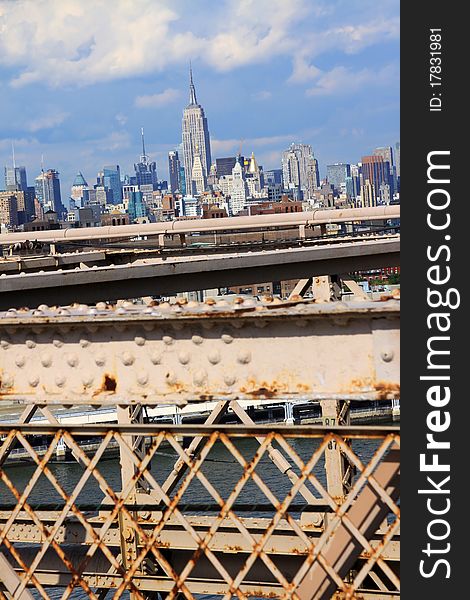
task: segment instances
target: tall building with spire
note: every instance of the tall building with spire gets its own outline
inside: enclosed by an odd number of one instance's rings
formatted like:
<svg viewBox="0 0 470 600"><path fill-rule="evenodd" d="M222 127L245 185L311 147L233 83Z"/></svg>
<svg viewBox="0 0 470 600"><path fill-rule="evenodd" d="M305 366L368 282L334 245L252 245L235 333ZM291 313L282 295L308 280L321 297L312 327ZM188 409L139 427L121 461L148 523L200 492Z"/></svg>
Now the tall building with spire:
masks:
<svg viewBox="0 0 470 600"><path fill-rule="evenodd" d="M211 158L210 139L207 121L203 107L197 101L196 91L193 80L192 69L190 66L190 92L189 105L183 110L182 129L182 137L184 160L184 164L186 187L186 193L191 194L196 193L196 187L195 183L192 179L193 167L197 147L204 173L205 180L209 174L212 161Z"/></svg>
<svg viewBox="0 0 470 600"><path fill-rule="evenodd" d="M144 129L141 127L142 152L139 162L134 164L134 167L136 175L136 181L137 185L146 185L150 184L155 185L158 183L157 176L156 165L156 161L150 161L149 157L146 153L145 148L144 133Z"/></svg>

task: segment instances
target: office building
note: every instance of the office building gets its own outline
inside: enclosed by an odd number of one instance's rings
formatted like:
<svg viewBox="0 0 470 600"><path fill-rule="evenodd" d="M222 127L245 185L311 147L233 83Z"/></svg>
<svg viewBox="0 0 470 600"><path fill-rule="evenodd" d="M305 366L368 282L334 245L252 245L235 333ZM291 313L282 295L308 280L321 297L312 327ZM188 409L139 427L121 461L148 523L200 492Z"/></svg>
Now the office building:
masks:
<svg viewBox="0 0 470 600"><path fill-rule="evenodd" d="M371 155L362 157L362 165L361 169L363 182L369 181L376 193L377 193L383 183L390 184L390 163L380 155Z"/></svg>
<svg viewBox="0 0 470 600"><path fill-rule="evenodd" d="M168 162L170 185L170 189L171 193L181 192L181 186L180 177L181 167L178 150L168 152Z"/></svg>
<svg viewBox="0 0 470 600"><path fill-rule="evenodd" d="M16 166L10 167L6 166L4 170L5 190L18 190L25 191L27 188L27 181L26 168L23 166Z"/></svg>
<svg viewBox="0 0 470 600"><path fill-rule="evenodd" d="M350 164L346 163L335 163L327 166L327 178L328 182L332 185L337 193L340 193L341 189L345 187L347 178L349 178L351 173Z"/></svg>
<svg viewBox="0 0 470 600"><path fill-rule="evenodd" d="M71 199L75 202L76 207L80 207L84 205L83 200L84 190L88 188L88 184L85 179L82 173L79 171L75 178L71 188Z"/></svg>
<svg viewBox="0 0 470 600"><path fill-rule="evenodd" d="M134 164L135 176L135 181L137 186L148 184L156 185L158 183L157 172L157 166L155 161L150 161L149 157L146 153L145 149L144 134L144 128L141 129L142 152L139 162Z"/></svg>
<svg viewBox="0 0 470 600"><path fill-rule="evenodd" d="M59 172L53 169L50 169L45 172L43 171L35 180L35 194L45 211L50 210L56 212L59 219L63 219L65 215L66 211L61 199L61 192L60 187Z"/></svg>
<svg viewBox="0 0 470 600"><path fill-rule="evenodd" d="M211 157L210 138L207 120L202 106L197 101L195 86L193 82L192 70L190 67L190 96L188 106L184 109L182 123L182 138L184 157L184 162L186 189L188 195L196 194L195 183L192 179L193 169L193 165L196 154L196 148L200 157L205 179L209 173L212 162Z"/></svg>
<svg viewBox="0 0 470 600"><path fill-rule="evenodd" d="M283 183L285 189L296 189L302 193L293 195L303 195L303 200L313 199L315 190L320 186L318 163L313 153L311 145L293 143L282 155L282 161Z"/></svg>
<svg viewBox="0 0 470 600"><path fill-rule="evenodd" d="M103 167L103 184L106 188L112 192L112 198L111 202L116 205L122 203L122 189L120 168L119 165L109 165Z"/></svg>

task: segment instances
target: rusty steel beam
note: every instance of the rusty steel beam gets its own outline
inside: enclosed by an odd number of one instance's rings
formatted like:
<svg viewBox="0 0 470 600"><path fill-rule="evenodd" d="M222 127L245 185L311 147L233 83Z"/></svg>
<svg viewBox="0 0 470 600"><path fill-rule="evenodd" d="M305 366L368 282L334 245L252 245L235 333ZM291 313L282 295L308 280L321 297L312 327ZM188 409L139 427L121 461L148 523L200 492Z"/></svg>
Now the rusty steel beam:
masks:
<svg viewBox="0 0 470 600"><path fill-rule="evenodd" d="M390 511L390 506L384 498L397 500L399 493L399 484L398 480L400 468L399 449L393 449L378 467L374 475L375 480L383 490L377 490L368 482L358 496L355 502L346 514L354 527L367 539L374 533ZM347 523L341 522L329 541L323 554L324 559L340 578L344 578L359 556L363 549L360 542L351 530ZM331 598L337 589L337 584L321 563L317 561L312 566L297 588L296 592L301 600L326 600Z"/></svg>
<svg viewBox="0 0 470 600"><path fill-rule="evenodd" d="M129 304L116 309L102 304L95 307L83 306L0 312L0 341L2 360L0 402L22 402L46 405L115 405L201 402L238 399L382 399L399 397L399 301L390 300L385 302L325 303L306 302L294 303L256 302L171 305L148 307Z"/></svg>
<svg viewBox="0 0 470 600"><path fill-rule="evenodd" d="M90 302L119 299L124 296L134 298L149 295L172 295L182 291L200 290L256 283L308 277L312 275L331 275L400 265L400 239L390 239L361 241L340 243L327 246L297 247L249 252L225 253L192 257L180 257L144 259L123 265L17 274L0 277L0 308L19 307L24 306L26 297L29 306L34 307L42 303L68 304L75 301Z"/></svg>
<svg viewBox="0 0 470 600"><path fill-rule="evenodd" d="M122 238L127 237L181 234L209 231L228 231L249 230L278 227L310 227L321 224L338 223L352 221L360 221L400 219L400 205L353 209L319 209L297 213L289 213L273 215L264 215L183 221L176 220L167 222L88 228L70 228L57 230L23 233L9 233L0 235L0 245L8 245L32 240L53 243L64 241Z"/></svg>

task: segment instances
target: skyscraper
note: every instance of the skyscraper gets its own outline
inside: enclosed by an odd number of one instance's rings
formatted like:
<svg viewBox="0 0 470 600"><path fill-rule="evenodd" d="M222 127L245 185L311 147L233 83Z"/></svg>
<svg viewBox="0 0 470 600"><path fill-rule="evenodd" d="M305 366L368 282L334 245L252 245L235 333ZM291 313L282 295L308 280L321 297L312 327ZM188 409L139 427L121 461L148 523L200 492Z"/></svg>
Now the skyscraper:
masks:
<svg viewBox="0 0 470 600"><path fill-rule="evenodd" d="M134 167L136 175L136 184L140 186L141 185L152 184L156 185L158 182L157 178L156 163L155 161L151 161L146 153L145 149L144 136L144 130L142 127L141 131L142 145L142 153L140 157L140 162L134 164Z"/></svg>
<svg viewBox="0 0 470 600"><path fill-rule="evenodd" d="M367 156L362 157L362 170L363 184L369 181L375 193L377 194L382 183L390 184L390 165L388 161L383 158L383 156L375 155ZM371 206L371 203L366 205Z"/></svg>
<svg viewBox="0 0 470 600"><path fill-rule="evenodd" d="M332 184L336 191L340 192L342 185L345 185L347 179L351 174L350 168L350 164L346 163L335 163L331 165L327 165L327 175L328 183Z"/></svg>
<svg viewBox="0 0 470 600"><path fill-rule="evenodd" d="M73 182L71 189L71 199L74 200L76 206L79 207L83 206L83 200L84 190L88 188L88 184L85 179L82 173L79 171Z"/></svg>
<svg viewBox="0 0 470 600"><path fill-rule="evenodd" d="M286 189L297 189L302 191L305 199L309 199L314 197L314 192L319 186L319 178L318 163L313 153L311 145L293 143L282 155L283 184Z"/></svg>
<svg viewBox="0 0 470 600"><path fill-rule="evenodd" d="M122 202L122 189L120 169L119 165L109 165L103 167L103 184L108 190L112 191L112 204L118 204Z"/></svg>
<svg viewBox="0 0 470 600"><path fill-rule="evenodd" d="M237 156L237 161L232 170L232 176L233 178L231 188L231 199L230 204L232 215L238 214L244 207L246 200L247 192L247 188L243 170L240 160L241 156Z"/></svg>
<svg viewBox="0 0 470 600"><path fill-rule="evenodd" d="M217 177L227 176L232 174L232 171L237 161L237 157L233 156L233 157L216 158L216 163ZM240 162L243 166L244 162L244 157L240 155Z"/></svg>
<svg viewBox="0 0 470 600"><path fill-rule="evenodd" d="M197 146L199 152L205 178L209 173L212 161L211 159L210 138L207 121L203 107L197 101L195 87L193 81L192 70L190 66L190 92L189 105L183 110L182 129L182 138L184 158L184 163L186 187L186 193L190 195L195 193L195 184L192 180L193 166Z"/></svg>
<svg viewBox="0 0 470 600"><path fill-rule="evenodd" d="M23 166L15 167L17 166L10 167L6 166L4 170L5 176L5 186L7 190L15 190L26 191L27 187L27 181L26 168Z"/></svg>
<svg viewBox="0 0 470 600"><path fill-rule="evenodd" d="M191 178L192 183L193 187L193 193L198 194L202 194L205 190L207 185L207 181L206 174L201 158L201 154L198 146L196 144L196 149L194 157Z"/></svg>
<svg viewBox="0 0 470 600"><path fill-rule="evenodd" d="M177 150L168 152L170 188L171 192L173 193L182 191L181 187L180 176L180 162L178 152Z"/></svg>
<svg viewBox="0 0 470 600"><path fill-rule="evenodd" d="M397 186L396 185L396 180L395 163L393 151L391 147L387 146L388 147L381 147L375 148L373 154L376 156L380 156L388 163L389 175L389 181L387 182L390 186L391 191L393 192Z"/></svg>
<svg viewBox="0 0 470 600"><path fill-rule="evenodd" d="M53 169L50 169L45 172L43 171L35 180L35 193L43 208L47 210L52 210L56 212L59 219L64 218L66 211L61 199L59 172Z"/></svg>

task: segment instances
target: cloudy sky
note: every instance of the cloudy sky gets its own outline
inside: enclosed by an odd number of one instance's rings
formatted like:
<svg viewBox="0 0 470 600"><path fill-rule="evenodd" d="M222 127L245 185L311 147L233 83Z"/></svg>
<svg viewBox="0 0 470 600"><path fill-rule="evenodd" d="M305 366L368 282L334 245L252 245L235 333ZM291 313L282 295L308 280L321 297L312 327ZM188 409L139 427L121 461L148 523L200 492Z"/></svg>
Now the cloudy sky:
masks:
<svg viewBox="0 0 470 600"><path fill-rule="evenodd" d="M120 164L123 173L131 173L140 152L140 126L145 128L147 153L156 160L160 178L167 178L167 153L181 141L181 116L188 99L188 64L191 59L198 98L208 117L213 157L234 154L242 143L242 154L254 152L265 169L280 167L280 154L291 141L311 143L320 164L320 175L324 176L327 163L345 161L354 162L377 146L394 144L399 138L399 0L0 0L0 165L11 164L11 145L14 141L17 164L26 165L30 185L39 173L42 154L46 168L55 168L61 172L62 194L66 197L76 172L81 170L91 185L104 164Z"/></svg>

